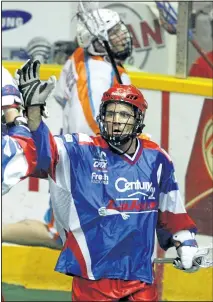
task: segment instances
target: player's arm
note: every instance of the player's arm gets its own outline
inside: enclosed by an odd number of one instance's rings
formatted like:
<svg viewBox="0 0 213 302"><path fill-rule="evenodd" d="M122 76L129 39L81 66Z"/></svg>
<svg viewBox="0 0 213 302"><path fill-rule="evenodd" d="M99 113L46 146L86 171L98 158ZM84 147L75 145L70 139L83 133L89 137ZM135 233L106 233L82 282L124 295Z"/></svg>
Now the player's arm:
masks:
<svg viewBox="0 0 213 302"><path fill-rule="evenodd" d="M19 112L14 110L5 112L6 120L8 127L8 131L7 135L3 135L2 140L2 195L6 194L9 190L21 180L32 174L35 168L36 164L36 151L33 139L29 129L28 128L26 122L22 116L20 119ZM15 123L13 122L15 118Z"/></svg>
<svg viewBox="0 0 213 302"><path fill-rule="evenodd" d="M186 211L183 203L175 176L174 166L171 160L167 154L162 154L159 156L163 156L163 160L159 169L159 183L160 189L159 206L159 210L157 226L157 233L160 246L166 251L169 247L175 246L178 254L181 259L181 266L176 268L185 269L192 269L192 260L197 251L197 243L195 239L195 235L197 231L196 226L192 219L189 216Z"/></svg>
<svg viewBox="0 0 213 302"><path fill-rule="evenodd" d="M34 61L30 60L18 71L19 77L19 88L23 95L24 102L28 115L28 124L31 131L34 142L35 142L37 159L36 171L48 173L54 181L58 172L62 180L65 174L64 171L67 170L67 162L69 161L68 154L69 151L65 148L66 140L72 145L72 134L67 139L67 136L55 137L52 135L48 128L42 120L41 115L41 107L45 105L49 94L54 87L55 81L50 79L45 83L40 82L39 71L40 65L39 61ZM25 92L25 87L28 87L29 93Z"/></svg>

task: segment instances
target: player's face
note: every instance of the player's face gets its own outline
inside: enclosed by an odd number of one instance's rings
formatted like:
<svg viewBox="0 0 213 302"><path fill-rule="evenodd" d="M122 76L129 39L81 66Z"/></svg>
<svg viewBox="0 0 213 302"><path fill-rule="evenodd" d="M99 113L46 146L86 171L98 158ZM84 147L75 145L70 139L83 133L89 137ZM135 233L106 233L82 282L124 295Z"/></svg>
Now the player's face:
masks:
<svg viewBox="0 0 213 302"><path fill-rule="evenodd" d="M114 52L118 51L118 52L122 51L126 48L127 40L131 39L130 38L130 36L128 30L124 24L120 23L116 25L113 28L108 31L109 38L112 48L112 49Z"/></svg>
<svg viewBox="0 0 213 302"><path fill-rule="evenodd" d="M127 104L115 103L110 103L106 105L105 117L105 121L107 129L108 135L116 137L121 137L119 136L124 135L132 133L133 127L134 127L135 119L134 110L132 106Z"/></svg>

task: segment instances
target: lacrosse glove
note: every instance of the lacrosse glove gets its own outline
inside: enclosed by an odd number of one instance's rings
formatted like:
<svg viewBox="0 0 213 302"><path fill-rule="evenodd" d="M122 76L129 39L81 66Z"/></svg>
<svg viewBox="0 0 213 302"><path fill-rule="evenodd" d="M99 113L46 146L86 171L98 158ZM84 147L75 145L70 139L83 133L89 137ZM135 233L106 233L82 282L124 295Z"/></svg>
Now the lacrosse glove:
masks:
<svg viewBox="0 0 213 302"><path fill-rule="evenodd" d="M187 230L183 230L178 232L173 235L173 240L176 242L180 242L180 246L176 248L179 258L176 258L173 263L173 266L178 269L185 271L183 272L191 273L195 272L200 268L194 263L193 262L194 258L198 250L198 246L196 241L195 238L195 234Z"/></svg>
<svg viewBox="0 0 213 302"><path fill-rule="evenodd" d="M45 118L48 116L46 108L46 101L48 97L54 88L56 84L56 79L54 75L50 77L47 82L42 83L39 76L40 68L40 62L37 60L34 61L30 59L19 69L16 72L16 78L19 85L19 89L22 94L25 109L32 106L40 106L42 114Z"/></svg>

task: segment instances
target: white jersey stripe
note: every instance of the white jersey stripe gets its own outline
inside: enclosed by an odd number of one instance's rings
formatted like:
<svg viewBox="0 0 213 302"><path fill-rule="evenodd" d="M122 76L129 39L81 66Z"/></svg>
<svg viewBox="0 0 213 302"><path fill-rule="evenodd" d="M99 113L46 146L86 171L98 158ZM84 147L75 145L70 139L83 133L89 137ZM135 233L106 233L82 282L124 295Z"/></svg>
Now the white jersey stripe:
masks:
<svg viewBox="0 0 213 302"><path fill-rule="evenodd" d="M10 189L11 188L21 180L21 178L26 176L27 175L28 167L28 163L23 153L23 151L20 147L20 149L16 148L16 153L12 159L8 162L5 168L4 173L2 187L2 195L6 194ZM11 137L10 140L12 139Z"/></svg>
<svg viewBox="0 0 213 302"><path fill-rule="evenodd" d="M79 246L85 261L86 265L88 278L92 280L95 280L95 278L92 272L91 263L91 259L85 236L81 227L80 222L76 208L74 202L73 202L71 206L71 215L69 223L70 225L70 229L72 232Z"/></svg>
<svg viewBox="0 0 213 302"><path fill-rule="evenodd" d="M167 211L171 212L175 214L182 213L186 213L186 211L180 194L179 190L174 190L164 194L166 193L160 193L159 200L159 209L163 212Z"/></svg>
<svg viewBox="0 0 213 302"><path fill-rule="evenodd" d="M53 210L56 222L56 226L61 238L65 243L65 235L64 230L72 232L78 244L85 261L87 270L87 274L90 279L95 280L91 267L91 259L85 236L81 227L80 222L71 191L70 163L70 159L67 152L65 147L61 138L55 137L56 142L59 155L59 159L58 163L56 167L56 183L50 178L50 187Z"/></svg>
<svg viewBox="0 0 213 302"><path fill-rule="evenodd" d="M159 185L161 177L162 171L162 164L160 164L157 171L157 179L158 185Z"/></svg>

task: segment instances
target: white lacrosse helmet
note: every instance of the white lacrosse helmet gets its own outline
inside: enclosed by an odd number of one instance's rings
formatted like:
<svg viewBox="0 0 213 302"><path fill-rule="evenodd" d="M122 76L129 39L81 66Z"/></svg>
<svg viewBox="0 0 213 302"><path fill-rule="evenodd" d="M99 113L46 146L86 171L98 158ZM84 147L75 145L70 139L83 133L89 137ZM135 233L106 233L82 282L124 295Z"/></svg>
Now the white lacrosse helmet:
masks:
<svg viewBox="0 0 213 302"><path fill-rule="evenodd" d="M97 38L97 36L91 34L92 31L94 33L97 26L100 32L102 29L107 31L109 39L109 44L111 48L113 54L116 59L124 60L131 55L132 49L132 38L130 33L126 25L122 22L118 13L109 9L98 9L90 13L92 17L88 21L91 31L91 32L87 28L86 24L79 19L77 25L77 37L78 45L83 48L87 49L88 53L92 55L96 55L101 56L108 55L100 39ZM96 23L94 27L94 21Z"/></svg>

